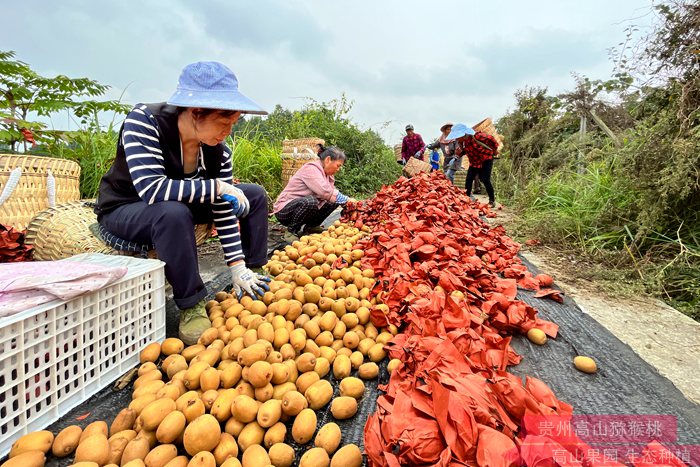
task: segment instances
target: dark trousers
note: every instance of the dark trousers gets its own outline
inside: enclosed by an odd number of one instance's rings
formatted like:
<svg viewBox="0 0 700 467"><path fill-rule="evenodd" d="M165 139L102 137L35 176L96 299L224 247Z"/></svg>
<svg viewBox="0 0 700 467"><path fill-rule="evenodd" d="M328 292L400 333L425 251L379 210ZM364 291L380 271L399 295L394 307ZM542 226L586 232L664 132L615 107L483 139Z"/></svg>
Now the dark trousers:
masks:
<svg viewBox="0 0 700 467"><path fill-rule="evenodd" d="M302 226L313 227L321 225L326 218L339 206L339 204L327 202L320 208L318 208L318 200L312 196L305 196L291 201L275 214L279 222L283 225L287 226L290 231L297 234L301 231Z"/></svg>
<svg viewBox="0 0 700 467"><path fill-rule="evenodd" d="M143 244L154 244L159 258L166 263L165 274L168 281L172 286L175 304L181 309L192 307L207 295L207 291L199 274L197 251L194 234L194 225L211 222L213 218L210 204L187 204L176 201L165 201L150 205L141 201L118 207L113 211L102 215L99 220L106 230L123 239ZM267 260L267 241L268 233L267 210L267 195L262 187L252 184L235 185L242 190L250 202L250 211L246 217L239 220L242 248L248 267L256 267L264 265Z"/></svg>
<svg viewBox="0 0 700 467"><path fill-rule="evenodd" d="M483 162L481 168L476 168L471 166L468 168L466 180L465 189L468 195L471 195L473 183L476 176L478 175L481 183L483 183L488 195L489 201L494 201L495 197L494 190L491 181L491 175L493 163L493 159L490 159Z"/></svg>

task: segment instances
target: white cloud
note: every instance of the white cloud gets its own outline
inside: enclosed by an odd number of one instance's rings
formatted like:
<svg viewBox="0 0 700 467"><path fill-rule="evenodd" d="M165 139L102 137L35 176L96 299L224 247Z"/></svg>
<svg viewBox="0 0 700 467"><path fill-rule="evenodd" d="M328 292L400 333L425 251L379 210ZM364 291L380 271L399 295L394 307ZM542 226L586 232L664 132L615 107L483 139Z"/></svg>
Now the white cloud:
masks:
<svg viewBox="0 0 700 467"><path fill-rule="evenodd" d="M447 120L475 123L485 116L500 117L513 103L513 92L526 85L548 87L554 93L573 87L573 70L595 78L607 78L611 69L606 50L623 40L628 18L643 26L652 0L588 1L559 0L470 2L450 0L428 2L387 0L382 1L262 0L251 2L228 0L191 1L175 0L96 2L89 0L31 0L10 3L3 8L7 19L0 30L2 50L15 50L19 58L41 73L88 77L113 87L108 98L116 98L123 92L126 103L164 101L173 91L181 67L196 60L219 60L229 65L238 74L242 91L271 111L277 103L288 108L301 108L305 96L321 101L337 98L344 92L355 104L351 116L361 127L378 129L390 145L401 139L404 125L411 121L426 140L437 136L439 126Z"/></svg>

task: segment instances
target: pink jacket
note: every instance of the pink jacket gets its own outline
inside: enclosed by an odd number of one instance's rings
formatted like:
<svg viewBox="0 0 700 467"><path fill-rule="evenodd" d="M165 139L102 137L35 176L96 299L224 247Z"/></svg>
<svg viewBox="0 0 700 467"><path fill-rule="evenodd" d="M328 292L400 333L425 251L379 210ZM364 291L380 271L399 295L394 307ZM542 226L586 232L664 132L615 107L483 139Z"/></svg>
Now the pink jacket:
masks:
<svg viewBox="0 0 700 467"><path fill-rule="evenodd" d="M319 200L319 208L327 202L335 202L339 192L334 185L334 176L325 174L323 167L321 159L319 159L304 164L292 177L283 191L278 197L273 208L273 212L277 213L287 204L292 200L308 196L313 196Z"/></svg>

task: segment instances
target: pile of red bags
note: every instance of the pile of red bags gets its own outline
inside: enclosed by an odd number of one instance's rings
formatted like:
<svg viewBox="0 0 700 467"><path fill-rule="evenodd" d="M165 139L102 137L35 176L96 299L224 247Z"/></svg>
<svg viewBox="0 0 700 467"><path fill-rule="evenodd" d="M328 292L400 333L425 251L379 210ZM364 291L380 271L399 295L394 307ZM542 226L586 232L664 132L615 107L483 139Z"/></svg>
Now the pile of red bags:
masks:
<svg viewBox="0 0 700 467"><path fill-rule="evenodd" d="M532 307L516 299L517 287L539 290L540 285L552 285L549 276L534 278L517 256L520 246L506 235L502 226L492 228L478 216L490 213L487 206L470 200L463 191L455 189L440 172L398 180L394 185L384 187L373 199L348 206L344 213L344 221L354 221L357 228L368 224L373 232L356 246L364 250L363 267L374 269L378 282L372 292L384 302L370 311L375 326L396 325L402 330L387 347L389 357L402 360L377 402L377 410L367 421L365 428L365 449L371 466L486 466L623 465L606 458L603 464L588 458L589 447L575 436L544 436L533 422L525 434L526 420L540 420L546 416L565 424L571 419L572 406L558 400L548 386L536 378L527 377L525 382L506 371L506 366L518 364L521 357L510 347L511 335L537 327L554 339L558 325L538 318Z"/></svg>
<svg viewBox="0 0 700 467"><path fill-rule="evenodd" d="M24 233L17 230L11 227L0 224L0 263L7 262L17 262L30 260L30 258L32 247L24 244Z"/></svg>

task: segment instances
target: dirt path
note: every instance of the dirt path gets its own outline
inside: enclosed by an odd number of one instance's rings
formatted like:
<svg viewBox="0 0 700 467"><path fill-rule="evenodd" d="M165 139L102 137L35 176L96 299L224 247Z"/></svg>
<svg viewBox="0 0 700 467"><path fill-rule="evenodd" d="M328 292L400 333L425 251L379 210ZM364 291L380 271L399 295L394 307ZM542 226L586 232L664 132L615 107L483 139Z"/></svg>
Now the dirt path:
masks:
<svg viewBox="0 0 700 467"><path fill-rule="evenodd" d="M551 275L555 280L555 284L577 303L581 309L595 319L669 380L690 400L700 404L700 324L657 299L651 297L623 298L614 297L583 272L585 265L578 265L549 248L540 246L530 247L523 245L522 254L541 271ZM497 210L497 217L489 220L495 225L502 224L509 233L514 221L512 212L505 208Z"/></svg>

